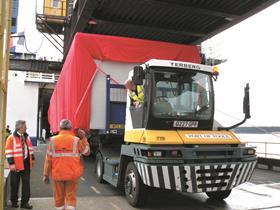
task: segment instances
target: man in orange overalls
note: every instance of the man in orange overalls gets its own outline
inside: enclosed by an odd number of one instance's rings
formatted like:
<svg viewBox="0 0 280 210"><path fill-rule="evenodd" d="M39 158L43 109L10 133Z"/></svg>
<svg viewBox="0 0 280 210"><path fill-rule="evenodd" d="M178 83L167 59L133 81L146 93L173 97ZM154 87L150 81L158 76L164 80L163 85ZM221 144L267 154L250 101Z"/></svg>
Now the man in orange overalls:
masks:
<svg viewBox="0 0 280 210"><path fill-rule="evenodd" d="M76 205L76 194L78 187L78 179L82 176L83 170L83 166L81 160L81 154L86 155L86 156L90 155L90 150L88 142L85 136L85 132L79 128L78 133L79 138L75 136L72 131L72 125L70 120L65 119L60 122L60 130L59 134L50 138L50 142L47 151L45 162L43 176L43 180L47 185L49 182L49 177L53 178L53 185L55 206L57 210L71 210L75 209Z"/></svg>

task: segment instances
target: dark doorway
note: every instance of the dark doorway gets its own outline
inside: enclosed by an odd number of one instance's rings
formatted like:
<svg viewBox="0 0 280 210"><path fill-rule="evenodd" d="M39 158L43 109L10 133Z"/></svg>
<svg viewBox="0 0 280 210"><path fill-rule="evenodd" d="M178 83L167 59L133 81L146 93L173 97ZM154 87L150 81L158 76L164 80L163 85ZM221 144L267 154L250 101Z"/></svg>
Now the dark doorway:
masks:
<svg viewBox="0 0 280 210"><path fill-rule="evenodd" d="M53 88L49 88L49 87L45 85L40 88L39 89L39 97L38 116L38 120L37 133L38 139L42 139L42 137L49 138L51 135L50 130L50 126L48 120L48 112L51 96L53 92ZM45 137L44 134L43 129L45 129Z"/></svg>

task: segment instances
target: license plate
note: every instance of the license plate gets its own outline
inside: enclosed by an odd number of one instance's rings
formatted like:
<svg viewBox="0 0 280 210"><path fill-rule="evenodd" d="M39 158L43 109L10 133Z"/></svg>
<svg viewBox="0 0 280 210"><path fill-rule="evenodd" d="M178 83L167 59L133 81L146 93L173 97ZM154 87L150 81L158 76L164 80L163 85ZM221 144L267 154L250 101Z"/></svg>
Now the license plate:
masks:
<svg viewBox="0 0 280 210"><path fill-rule="evenodd" d="M174 121L173 126L174 127L178 127L182 128L180 127L191 128L197 128L198 126L198 121Z"/></svg>
<svg viewBox="0 0 280 210"><path fill-rule="evenodd" d="M109 127L111 129L124 129L124 124L110 124Z"/></svg>

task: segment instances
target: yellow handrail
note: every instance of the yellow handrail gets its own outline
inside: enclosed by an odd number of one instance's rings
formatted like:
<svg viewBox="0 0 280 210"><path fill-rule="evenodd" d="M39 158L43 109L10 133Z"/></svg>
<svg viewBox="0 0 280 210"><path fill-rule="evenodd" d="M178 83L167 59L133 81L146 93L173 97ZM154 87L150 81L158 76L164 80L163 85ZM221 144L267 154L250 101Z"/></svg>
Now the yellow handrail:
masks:
<svg viewBox="0 0 280 210"><path fill-rule="evenodd" d="M5 159L4 155L5 151L6 123L6 113L7 91L8 76L9 60L9 53L10 47L9 49L10 37L11 22L12 6L12 0L0 0L1 4L1 16L0 21L1 19L0 28L0 66L1 70L0 81L0 127L1 130L0 135L0 210L4 210L4 163Z"/></svg>

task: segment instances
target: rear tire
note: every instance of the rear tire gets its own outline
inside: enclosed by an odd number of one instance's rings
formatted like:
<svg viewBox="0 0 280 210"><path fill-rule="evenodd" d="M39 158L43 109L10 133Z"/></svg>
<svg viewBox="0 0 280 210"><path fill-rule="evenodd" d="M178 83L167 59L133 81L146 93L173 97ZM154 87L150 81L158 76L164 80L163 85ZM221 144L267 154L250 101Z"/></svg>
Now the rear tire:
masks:
<svg viewBox="0 0 280 210"><path fill-rule="evenodd" d="M146 201L147 197L147 192L146 190L147 188L143 183L136 167L133 162L129 162L126 169L124 181L124 185L125 193L127 200L129 204L135 207L138 207L144 205Z"/></svg>
<svg viewBox="0 0 280 210"><path fill-rule="evenodd" d="M104 183L103 177L104 169L103 158L101 154L101 153L98 152L96 156L96 168L97 182L102 183Z"/></svg>
<svg viewBox="0 0 280 210"><path fill-rule="evenodd" d="M231 191L232 190L227 190L225 191L210 192L206 192L206 193L209 198L209 199L219 201L220 199L220 201L226 198L230 195Z"/></svg>

